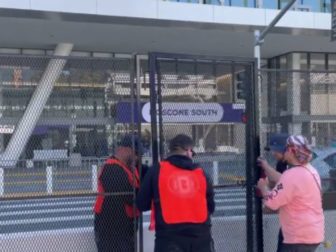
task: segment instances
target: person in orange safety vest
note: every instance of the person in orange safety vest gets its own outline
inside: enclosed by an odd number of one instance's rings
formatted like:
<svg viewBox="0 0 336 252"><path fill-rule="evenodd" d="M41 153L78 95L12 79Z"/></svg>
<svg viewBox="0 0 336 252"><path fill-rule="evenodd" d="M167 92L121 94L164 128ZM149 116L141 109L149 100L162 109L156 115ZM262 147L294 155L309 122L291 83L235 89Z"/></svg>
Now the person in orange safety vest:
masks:
<svg viewBox="0 0 336 252"><path fill-rule="evenodd" d="M98 252L129 252L134 251L135 237L134 238L135 228L134 219L138 217L139 213L134 206L133 201L134 187L137 191L139 187L139 174L137 170L131 168L137 162L138 156L137 151L143 149L137 136L125 135L119 144L114 155L109 158L102 167L98 175L98 193L94 207L94 223L95 239ZM135 148L133 149L133 143Z"/></svg>
<svg viewBox="0 0 336 252"><path fill-rule="evenodd" d="M174 251L183 252L214 252L214 246L211 231L211 225L210 216L215 210L214 194L212 184L200 166L192 161L194 154L193 148L194 144L192 139L188 136L183 134L179 134L170 141L169 147L171 154L168 158L160 162L159 167L152 167L147 173L142 183L136 199L137 208L142 211L152 210L151 227L155 229L156 234L154 252L170 252Z"/></svg>

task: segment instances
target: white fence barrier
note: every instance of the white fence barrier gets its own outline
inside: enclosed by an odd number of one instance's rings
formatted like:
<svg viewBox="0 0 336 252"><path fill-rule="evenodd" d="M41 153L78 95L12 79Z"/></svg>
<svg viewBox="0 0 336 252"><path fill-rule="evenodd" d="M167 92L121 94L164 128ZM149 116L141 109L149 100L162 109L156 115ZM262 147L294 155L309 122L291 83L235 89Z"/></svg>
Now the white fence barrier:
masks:
<svg viewBox="0 0 336 252"><path fill-rule="evenodd" d="M47 192L48 194L52 194L53 192L53 177L52 166L48 166L47 168L46 166L46 178L47 188Z"/></svg>
<svg viewBox="0 0 336 252"><path fill-rule="evenodd" d="M98 170L98 166L94 164L93 166L92 164L92 190L93 192L97 192L98 188L98 184L97 183L98 181L97 176Z"/></svg>
<svg viewBox="0 0 336 252"><path fill-rule="evenodd" d="M3 196L4 194L4 169L2 168L0 168L0 196Z"/></svg>

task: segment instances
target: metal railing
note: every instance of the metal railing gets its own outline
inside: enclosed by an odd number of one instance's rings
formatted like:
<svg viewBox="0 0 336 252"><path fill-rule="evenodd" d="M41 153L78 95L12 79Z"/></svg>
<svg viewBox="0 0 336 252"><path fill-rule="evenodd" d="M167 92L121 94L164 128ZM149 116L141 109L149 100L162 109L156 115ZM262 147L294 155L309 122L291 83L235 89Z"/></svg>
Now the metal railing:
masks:
<svg viewBox="0 0 336 252"><path fill-rule="evenodd" d="M97 176L98 168L102 165L106 158L82 158L80 165L74 166L69 166L69 159L53 159L46 161L37 161L33 162L33 166L30 165L31 160L23 160L19 161L16 167L8 169L4 168L0 168L0 197L7 198L24 197L52 195L82 194L89 193L93 193L97 192ZM26 168L29 163L30 168Z"/></svg>
<svg viewBox="0 0 336 252"><path fill-rule="evenodd" d="M81 163L74 166L70 164L70 159L52 159L40 161L24 160L20 160L15 168L0 168L0 197L7 198L11 198L55 196L85 194L93 194L97 192L97 172L107 158L101 158L91 157L81 159ZM232 157L223 155L215 158L210 156L208 157L200 157L195 160L203 167L205 171L212 179L215 186L240 186L245 184L245 175L244 171L245 161L233 155Z"/></svg>

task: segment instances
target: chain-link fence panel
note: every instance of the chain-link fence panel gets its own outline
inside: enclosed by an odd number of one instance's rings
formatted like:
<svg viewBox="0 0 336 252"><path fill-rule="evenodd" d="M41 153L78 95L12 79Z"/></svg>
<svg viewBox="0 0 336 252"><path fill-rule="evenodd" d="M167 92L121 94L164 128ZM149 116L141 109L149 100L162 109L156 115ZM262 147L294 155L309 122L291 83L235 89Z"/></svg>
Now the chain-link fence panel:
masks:
<svg viewBox="0 0 336 252"><path fill-rule="evenodd" d="M136 103L133 58L96 58L8 55L0 55L0 151L0 195L4 200L1 214L2 224L1 234L6 240L3 246L6 251L61 251L96 251L96 243L101 246L108 245L112 251L135 251L137 242L138 216L134 206L135 192L139 185L139 175L136 167L136 157L141 144L138 132L139 126L131 115L136 112L132 108ZM106 160L112 153L121 163L106 164ZM127 152L126 156L119 153L126 148Z"/></svg>
<svg viewBox="0 0 336 252"><path fill-rule="evenodd" d="M239 183L245 179L245 125L243 122L243 118L245 110L245 105L242 100L238 101L235 96L234 90L236 73L232 70L232 64L228 62L217 62L187 61L177 60L160 60L158 68L161 86L162 112L161 144L163 155L166 156L169 152L168 148L169 140L178 134L184 133L190 136L194 139L195 145L194 151L196 152L195 160L201 164L209 175L213 180L215 185L233 184ZM237 64L235 71L242 71L243 67Z"/></svg>
<svg viewBox="0 0 336 252"><path fill-rule="evenodd" d="M212 231L216 251L247 251L248 241L246 226L247 216L247 197L245 185L246 179L246 136L245 92L251 88L243 86L250 85L253 78L248 79L249 63L202 58L167 55L156 59L155 73L157 97L159 153L161 160L169 156L169 141L180 133L190 136L194 141L195 145L193 150L196 154L193 158L211 179L215 189L215 198L216 208L212 218Z"/></svg>
<svg viewBox="0 0 336 252"><path fill-rule="evenodd" d="M329 71L299 71L263 69L260 73L262 85L262 91L261 96L262 102L261 107L262 123L260 131L263 142L261 147L262 151L274 133L279 133L298 134L306 136L312 148L313 154L311 162L318 172L322 181L322 189L324 193L323 199L323 203L325 211L325 232L326 242L319 247L318 251L331 251L326 248L335 250L336 242L335 229L336 225L335 221L336 207L334 203L336 198L335 186L336 180L335 172L336 170L336 143L335 139L336 133L336 73ZM272 215L264 216L264 227L265 251L271 251L275 250L277 242L278 225L277 215ZM271 164L275 165L275 160L270 153L264 153Z"/></svg>

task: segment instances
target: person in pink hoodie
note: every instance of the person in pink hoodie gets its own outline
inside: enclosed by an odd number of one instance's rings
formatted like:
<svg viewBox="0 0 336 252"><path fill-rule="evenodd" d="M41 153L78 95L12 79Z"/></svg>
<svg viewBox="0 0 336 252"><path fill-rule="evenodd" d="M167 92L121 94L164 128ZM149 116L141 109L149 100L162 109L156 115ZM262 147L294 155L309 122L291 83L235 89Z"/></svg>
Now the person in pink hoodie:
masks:
<svg viewBox="0 0 336 252"><path fill-rule="evenodd" d="M273 210L279 210L279 217L281 228L283 232L284 240L281 252L311 252L315 251L319 245L324 239L324 216L322 207L321 184L320 176L313 166L309 163L312 157L312 153L306 138L300 135L293 135L288 137L287 142L286 150L284 154L286 160L291 167L282 174L279 180L273 189L269 191L267 180L262 178L258 182L257 186L262 193L264 205Z"/></svg>

